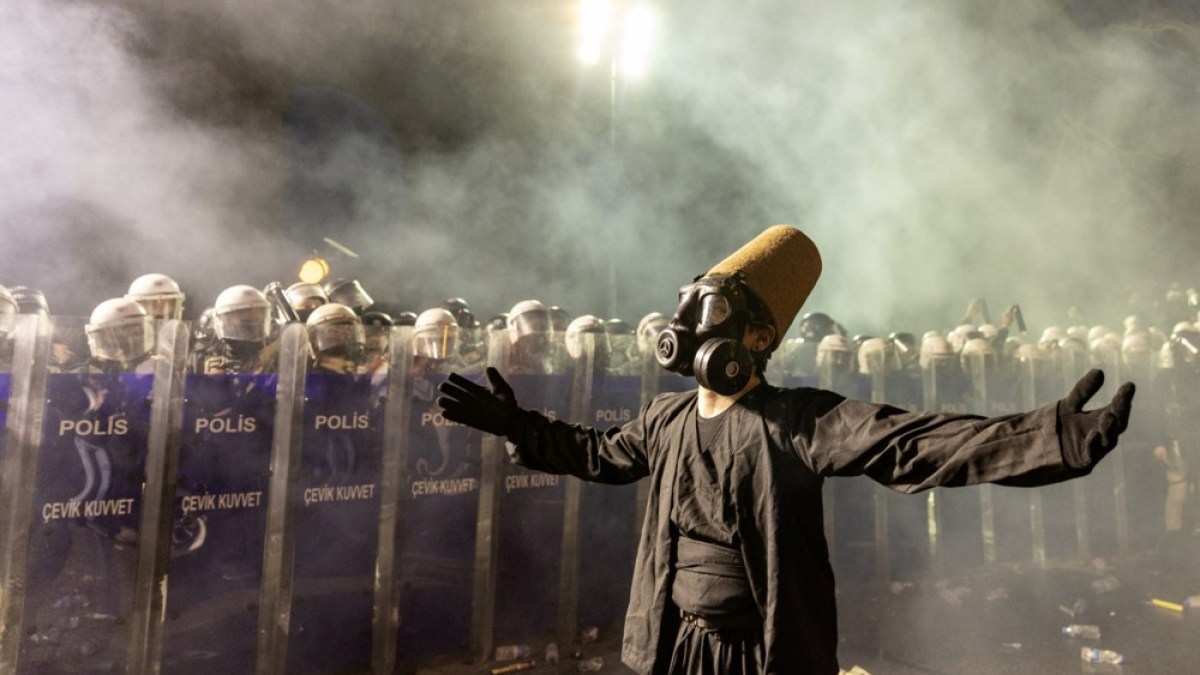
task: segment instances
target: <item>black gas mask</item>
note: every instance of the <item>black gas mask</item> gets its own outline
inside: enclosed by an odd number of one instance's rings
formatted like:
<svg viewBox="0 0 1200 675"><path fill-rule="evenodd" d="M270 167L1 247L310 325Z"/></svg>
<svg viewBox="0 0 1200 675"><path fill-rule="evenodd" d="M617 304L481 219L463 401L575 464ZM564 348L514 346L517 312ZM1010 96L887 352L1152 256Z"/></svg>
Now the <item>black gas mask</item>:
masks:
<svg viewBox="0 0 1200 675"><path fill-rule="evenodd" d="M665 369L684 375L694 375L701 386L723 395L732 395L746 386L753 372L753 353L742 344L745 329L762 313L754 311L757 301L737 276L703 276L681 289L678 307L667 328L660 332L656 341L656 360Z"/></svg>

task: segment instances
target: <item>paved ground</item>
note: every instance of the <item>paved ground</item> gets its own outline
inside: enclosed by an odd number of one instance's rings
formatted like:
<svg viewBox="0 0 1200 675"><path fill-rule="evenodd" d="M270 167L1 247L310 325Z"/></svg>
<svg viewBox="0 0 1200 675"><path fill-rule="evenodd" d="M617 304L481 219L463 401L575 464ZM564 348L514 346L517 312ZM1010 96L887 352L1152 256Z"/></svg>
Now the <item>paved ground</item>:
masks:
<svg viewBox="0 0 1200 675"><path fill-rule="evenodd" d="M857 666L872 675L960 675L993 674L1045 675L1076 672L1133 675L1200 672L1200 610L1180 612L1151 605L1152 598L1178 603L1200 592L1200 551L1192 550L1187 562L1164 563L1150 551L1118 560L1097 559L1084 564L1053 563L1043 570L1021 565L1002 566L963 575L890 584L840 583L841 641L839 656L844 670ZM581 660L570 656L604 658L602 673L629 673L619 662L620 626L604 627L597 642L562 647L562 659L555 667L542 662L524 674L579 673ZM505 664L450 658L416 670L426 675L475 675ZM1127 661L1121 666L1084 663L1079 656L1082 645L1122 652ZM1062 636L1062 626L1074 623L1100 626L1101 638L1095 641ZM1092 583L1116 577L1119 587L1098 593ZM537 657L544 642L531 645Z"/></svg>
<svg viewBox="0 0 1200 675"><path fill-rule="evenodd" d="M1191 547L1167 562L1154 550L1117 559L1097 559L1083 563L1051 563L1045 570L1028 565L1003 565L939 578L925 577L888 583L853 579L849 572L839 577L840 659L845 670L857 666L871 675L1045 675L1076 672L1133 675L1200 673L1200 610L1176 611L1149 604L1154 598L1180 604L1189 596L1200 596L1200 538L1191 539ZM118 672L127 628L108 608L116 605L113 588L128 584L128 580L100 584L94 578L63 573L52 595L57 600L40 604L34 616L37 627L26 630L24 654L33 665L22 672L51 673ZM560 662L548 665L543 658L547 637L529 639L537 665L521 672L531 675L578 672L585 659L602 658L601 673L630 673L619 661L620 625L600 626L596 641L560 645ZM480 675L503 665L462 654L400 668L405 675ZM1120 652L1128 659L1122 667L1081 663L1080 647L1093 646ZM93 569L75 559L99 559L105 541L99 535L77 545L65 569ZM1062 626L1073 623L1099 626L1102 637L1096 641L1062 636ZM188 656L204 663L206 643ZM187 672L225 672L216 666ZM252 665L254 655L248 652L241 662ZM163 672L182 672L176 666L164 667ZM245 606L253 610L253 594Z"/></svg>

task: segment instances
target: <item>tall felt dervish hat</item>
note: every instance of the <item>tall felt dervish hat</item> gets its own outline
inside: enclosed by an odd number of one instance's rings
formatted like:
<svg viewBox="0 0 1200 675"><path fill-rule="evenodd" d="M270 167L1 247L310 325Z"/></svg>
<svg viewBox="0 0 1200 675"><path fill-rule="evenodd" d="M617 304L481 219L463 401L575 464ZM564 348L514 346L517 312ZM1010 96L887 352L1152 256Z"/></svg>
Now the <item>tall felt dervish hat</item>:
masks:
<svg viewBox="0 0 1200 675"><path fill-rule="evenodd" d="M707 276L718 275L733 276L739 273L743 282L765 306L776 330L772 351L778 347L793 321L818 280L822 267L820 255L815 244L799 230L789 225L776 225L767 229L708 271Z"/></svg>

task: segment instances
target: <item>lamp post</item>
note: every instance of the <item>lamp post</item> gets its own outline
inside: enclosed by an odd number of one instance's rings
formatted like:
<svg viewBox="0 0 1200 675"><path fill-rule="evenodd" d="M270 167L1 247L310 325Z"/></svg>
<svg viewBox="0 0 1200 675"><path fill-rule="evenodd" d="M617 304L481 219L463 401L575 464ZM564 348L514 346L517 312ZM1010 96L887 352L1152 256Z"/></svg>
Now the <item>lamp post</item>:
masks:
<svg viewBox="0 0 1200 675"><path fill-rule="evenodd" d="M644 75L647 69L651 43L656 29L657 17L653 8L645 2L615 2L611 0L581 0L579 7L579 57L586 68L606 64L609 71L609 85L608 145L611 163L617 150L617 127L619 87L622 79L635 79ZM613 255L609 265L609 317L618 317L618 289L616 259ZM610 175L609 186L613 179Z"/></svg>

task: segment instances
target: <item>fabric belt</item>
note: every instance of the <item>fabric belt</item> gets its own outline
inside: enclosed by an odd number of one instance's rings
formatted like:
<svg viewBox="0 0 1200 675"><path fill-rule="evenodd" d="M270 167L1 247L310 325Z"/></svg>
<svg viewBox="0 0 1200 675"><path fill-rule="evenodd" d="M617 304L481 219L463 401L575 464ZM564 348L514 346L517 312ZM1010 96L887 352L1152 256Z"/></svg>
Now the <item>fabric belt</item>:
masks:
<svg viewBox="0 0 1200 675"><path fill-rule="evenodd" d="M739 549L715 544L680 536L677 541L676 569L687 570L697 573L740 579L747 579L744 563Z"/></svg>
<svg viewBox="0 0 1200 675"><path fill-rule="evenodd" d="M747 575L740 549L678 536L676 540L676 558L674 578L672 582L671 597L686 622L711 630L757 627L761 627L761 619Z"/></svg>

